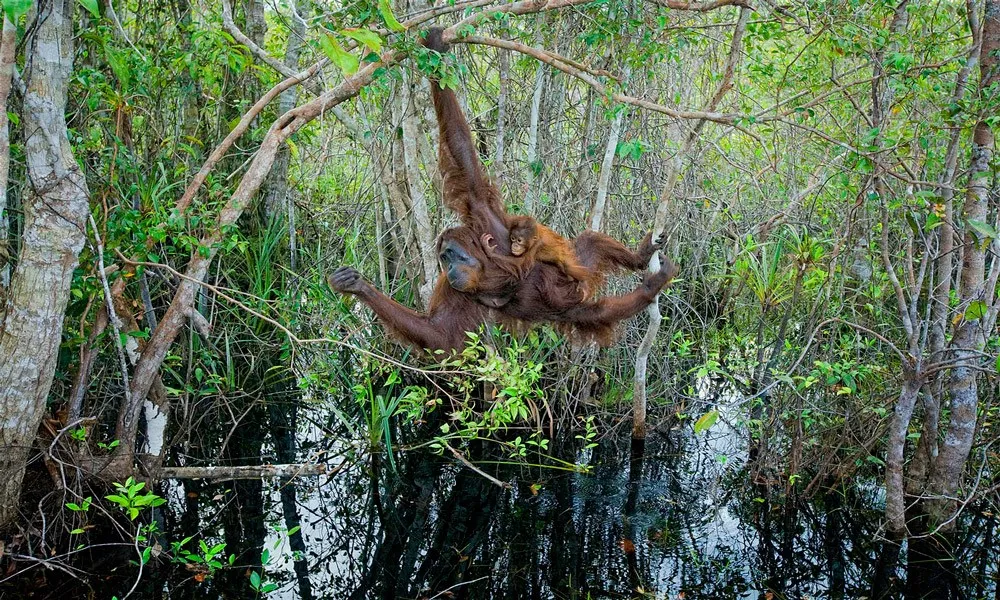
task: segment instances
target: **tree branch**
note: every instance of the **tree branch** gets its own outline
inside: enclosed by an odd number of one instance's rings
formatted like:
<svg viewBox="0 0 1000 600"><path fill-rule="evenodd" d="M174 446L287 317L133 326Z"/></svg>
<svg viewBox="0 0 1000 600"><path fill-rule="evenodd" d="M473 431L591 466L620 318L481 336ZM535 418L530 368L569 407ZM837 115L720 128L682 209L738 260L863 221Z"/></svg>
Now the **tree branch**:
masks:
<svg viewBox="0 0 1000 600"><path fill-rule="evenodd" d="M585 83L600 93L609 97L618 102L642 108L678 119L698 119L731 125L736 121L738 115L708 111L677 110L657 103L616 92L610 92L609 87L596 79L591 70L582 68L576 62L561 56L553 52L535 48L519 42L477 35L472 35L457 39L453 39L451 43L465 43L490 46L515 51L532 57Z"/></svg>

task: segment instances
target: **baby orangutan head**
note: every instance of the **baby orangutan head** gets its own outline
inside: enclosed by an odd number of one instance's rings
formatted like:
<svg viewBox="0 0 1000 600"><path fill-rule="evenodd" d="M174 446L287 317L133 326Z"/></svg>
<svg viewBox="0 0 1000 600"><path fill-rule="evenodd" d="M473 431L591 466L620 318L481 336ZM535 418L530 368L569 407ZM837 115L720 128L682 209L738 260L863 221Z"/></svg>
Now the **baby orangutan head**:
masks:
<svg viewBox="0 0 1000 600"><path fill-rule="evenodd" d="M512 217L510 224L510 230L511 254L515 256L521 256L536 244L538 236L537 233L537 224L533 218L525 216Z"/></svg>

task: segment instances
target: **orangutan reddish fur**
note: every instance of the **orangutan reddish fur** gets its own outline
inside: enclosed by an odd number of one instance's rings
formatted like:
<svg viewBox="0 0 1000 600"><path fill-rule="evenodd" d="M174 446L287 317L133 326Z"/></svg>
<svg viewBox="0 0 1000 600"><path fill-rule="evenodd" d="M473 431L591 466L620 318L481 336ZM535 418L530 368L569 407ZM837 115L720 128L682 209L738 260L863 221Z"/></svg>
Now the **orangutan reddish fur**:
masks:
<svg viewBox="0 0 1000 600"><path fill-rule="evenodd" d="M443 231L438 244L439 256L444 268L425 313L417 312L394 301L365 280L352 267L340 267L328 278L332 289L356 296L371 308L387 328L420 349L455 350L463 347L469 332L490 321L511 325L548 321L584 338L608 344L617 323L634 315L650 304L675 275L677 269L667 259L659 272L646 274L642 283L629 294L592 300L589 294L602 288L606 274L621 268L641 271L662 243L648 234L635 252L600 232L586 231L570 242L553 234L562 244L555 256L560 262L544 260L534 253L534 264L520 272L511 272L504 260L523 260L511 256L509 224L517 218L506 213L497 187L486 177L468 126L454 92L433 81L430 87L439 127L439 168L444 179L443 202L460 216L462 226ZM424 45L434 51L447 52L440 29L429 30ZM573 272L562 272L568 263Z"/></svg>
<svg viewBox="0 0 1000 600"><path fill-rule="evenodd" d="M586 281L591 275L590 270L580 265L569 241L548 227L537 222L534 218L524 215L510 217L507 224L510 230L511 254L521 259L523 271L527 272L536 261L552 264L558 267L564 275L578 281Z"/></svg>

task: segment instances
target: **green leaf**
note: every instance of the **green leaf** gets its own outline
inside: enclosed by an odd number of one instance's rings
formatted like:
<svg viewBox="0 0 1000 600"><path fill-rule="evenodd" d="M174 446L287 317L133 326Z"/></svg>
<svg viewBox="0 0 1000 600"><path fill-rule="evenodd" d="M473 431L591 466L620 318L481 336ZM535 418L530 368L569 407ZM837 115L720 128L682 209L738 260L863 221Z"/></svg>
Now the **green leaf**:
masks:
<svg viewBox="0 0 1000 600"><path fill-rule="evenodd" d="M28 11L31 5L31 0L3 0L3 9L11 22L16 22L17 19Z"/></svg>
<svg viewBox="0 0 1000 600"><path fill-rule="evenodd" d="M929 231L940 225L944 221L940 217L933 213L927 213L925 221L925 229Z"/></svg>
<svg viewBox="0 0 1000 600"><path fill-rule="evenodd" d="M394 31L404 31L405 27L398 21L393 13L389 0L378 0L378 9L387 26Z"/></svg>
<svg viewBox="0 0 1000 600"><path fill-rule="evenodd" d="M320 37L320 44L323 51L329 57L331 61L347 75L351 75L357 72L359 65L359 59L355 56L347 51L343 47L332 34L327 32L326 35Z"/></svg>
<svg viewBox="0 0 1000 600"><path fill-rule="evenodd" d="M74 535L80 534L84 533L85 530L81 528L79 528L72 530L70 533Z"/></svg>
<svg viewBox="0 0 1000 600"><path fill-rule="evenodd" d="M261 581L261 577L259 573L253 570L250 574L250 580L251 586L255 589L260 589Z"/></svg>
<svg viewBox="0 0 1000 600"><path fill-rule="evenodd" d="M967 219L966 224L975 231L978 237L983 238L987 238L991 240L1000 238L1000 235L993 226L986 222L973 219Z"/></svg>
<svg viewBox="0 0 1000 600"><path fill-rule="evenodd" d="M966 310L964 316L966 321L973 321L981 319L986 313L988 308L985 302L981 301L973 301Z"/></svg>
<svg viewBox="0 0 1000 600"><path fill-rule="evenodd" d="M382 40L378 34L368 29L361 29L352 28L340 30L341 34L358 42L364 45L372 51L376 53L380 53L382 48Z"/></svg>
<svg viewBox="0 0 1000 600"><path fill-rule="evenodd" d="M711 410L700 417L695 423L693 427L694 433L698 434L708 429L715 424L718 419L719 414L717 410Z"/></svg>
<svg viewBox="0 0 1000 600"><path fill-rule="evenodd" d="M79 0L80 4L94 16L94 17L99 19L101 15L100 14L99 8L97 0Z"/></svg>

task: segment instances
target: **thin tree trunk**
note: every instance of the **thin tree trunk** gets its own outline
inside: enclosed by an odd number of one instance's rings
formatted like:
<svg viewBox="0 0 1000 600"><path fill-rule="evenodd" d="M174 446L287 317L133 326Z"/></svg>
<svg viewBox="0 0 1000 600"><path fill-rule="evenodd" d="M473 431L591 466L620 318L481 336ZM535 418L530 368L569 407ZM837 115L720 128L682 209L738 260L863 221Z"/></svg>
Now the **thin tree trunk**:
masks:
<svg viewBox="0 0 1000 600"><path fill-rule="evenodd" d="M537 187L540 179L539 175L541 167L538 163L537 153L538 149L539 125L543 94L545 86L546 66L543 62L538 62L529 120L529 127L526 160L530 175L524 202L524 211L528 214L536 213L535 201L537 194ZM536 31L536 45L540 46L542 35L541 33L545 22L544 16L539 16L536 20L538 27Z"/></svg>
<svg viewBox="0 0 1000 600"><path fill-rule="evenodd" d="M591 215L590 230L601 231L603 223L610 183L617 148L624 122L625 110L621 110L615 117L611 125L598 180L597 192Z"/></svg>
<svg viewBox="0 0 1000 600"><path fill-rule="evenodd" d="M288 209L289 226L294 227L291 203L287 201L288 193L288 174L290 163L290 149L284 145L279 151L270 175L264 187L264 215L268 222L276 218L281 211ZM284 59L284 63L292 73L298 71L299 56L305 32L305 23L298 17L298 1L292 0L291 5L290 29ZM277 109L280 115L294 108L298 98L298 87L291 87L279 96ZM294 229L289 229L290 245L294 239ZM295 259L294 253L291 258Z"/></svg>
<svg viewBox="0 0 1000 600"><path fill-rule="evenodd" d="M961 483L976 429L978 402L978 372L981 353L986 341L985 323L990 319L980 318L963 318L956 328L951 344L951 356L957 363L948 376L945 387L951 402L949 424L929 481L930 492L934 497L927 505L932 527L941 526L950 530L954 525L952 518L956 503L956 493ZM995 285L986 285L986 249L969 223L988 221L990 166L993 157L994 133L985 119L978 122L973 133L969 182L962 215L964 225L962 270L958 293L962 310L968 310L973 302L995 303ZM990 99L990 89L1000 78L997 73L998 61L996 53L1000 48L1000 0L987 0L984 13L980 62L980 95Z"/></svg>
<svg viewBox="0 0 1000 600"><path fill-rule="evenodd" d="M405 92L402 97L403 109L402 123L403 137L402 141L404 164L409 183L410 203L412 209L421 264L422 282L418 292L424 307L428 307L438 273L436 253L436 238L418 165L417 140L422 133L417 125L417 118L414 106L412 106L412 81L405 81L404 86Z"/></svg>
<svg viewBox="0 0 1000 600"><path fill-rule="evenodd" d="M509 82L509 55L507 51L500 49L499 54L499 85L497 105L496 143L492 171L498 182L503 181L503 164L505 152L505 139L506 131L505 127Z"/></svg>
<svg viewBox="0 0 1000 600"><path fill-rule="evenodd" d="M886 517L888 529L898 535L906 533L906 523L903 470L904 466L904 453L908 428L922 384L919 374L909 369L904 372L903 386L895 406L888 433L886 468Z"/></svg>
<svg viewBox="0 0 1000 600"><path fill-rule="evenodd" d="M36 22L28 46L23 116L28 184L23 205L24 225L21 250L4 308L0 344L0 388L5 399L0 408L0 527L9 523L17 516L18 499L27 456L45 410L45 404L54 375L71 281L84 243L89 191L68 139L65 115L68 81L73 62L72 18L76 2L69 0L43 0L37 3L37 13L46 16Z"/></svg>
<svg viewBox="0 0 1000 600"><path fill-rule="evenodd" d="M937 257L934 268L936 281L932 291L933 305L929 329L928 356L932 361L945 361L946 335L952 310L950 303L950 293L955 283L955 262L953 256L955 250L954 193L960 142L962 130L957 127L950 138L945 160L945 167L939 190L944 208L943 221L938 229ZM940 407L943 389L943 377L936 377L922 395L924 414L923 430L908 471L907 484L908 492L914 495L921 495L925 488L930 468L938 453L938 438ZM966 97L968 77L976 66L979 58L981 41L978 9L974 0L966 0L967 19L973 40L966 62L958 73L952 101L956 105Z"/></svg>
<svg viewBox="0 0 1000 600"><path fill-rule="evenodd" d="M0 298L3 298L10 283L10 257L13 253L12 248L8 246L9 222L6 214L8 201L7 189L9 178L10 156L10 138L7 111L7 102L11 88L15 57L16 37L16 28L4 12L2 32L0 39Z"/></svg>
<svg viewBox="0 0 1000 600"><path fill-rule="evenodd" d="M641 440L646 436L647 378L647 369L649 356L658 333L662 321L658 297L647 308L649 319L646 331L637 349L633 385L633 421L632 438ZM700 132L706 121L700 118L695 124L679 150L669 162L663 189L660 196L654 220L653 232L654 238L661 236L665 229L670 207L673 201L675 187L682 172L682 160L693 148ZM732 83L742 50L742 39L752 10L741 6L739 19L735 25L726 68L723 79L712 98L706 104L705 112L714 111L725 95L732 87ZM660 264L658 255L654 254L650 260L650 269L653 273L659 270Z"/></svg>

